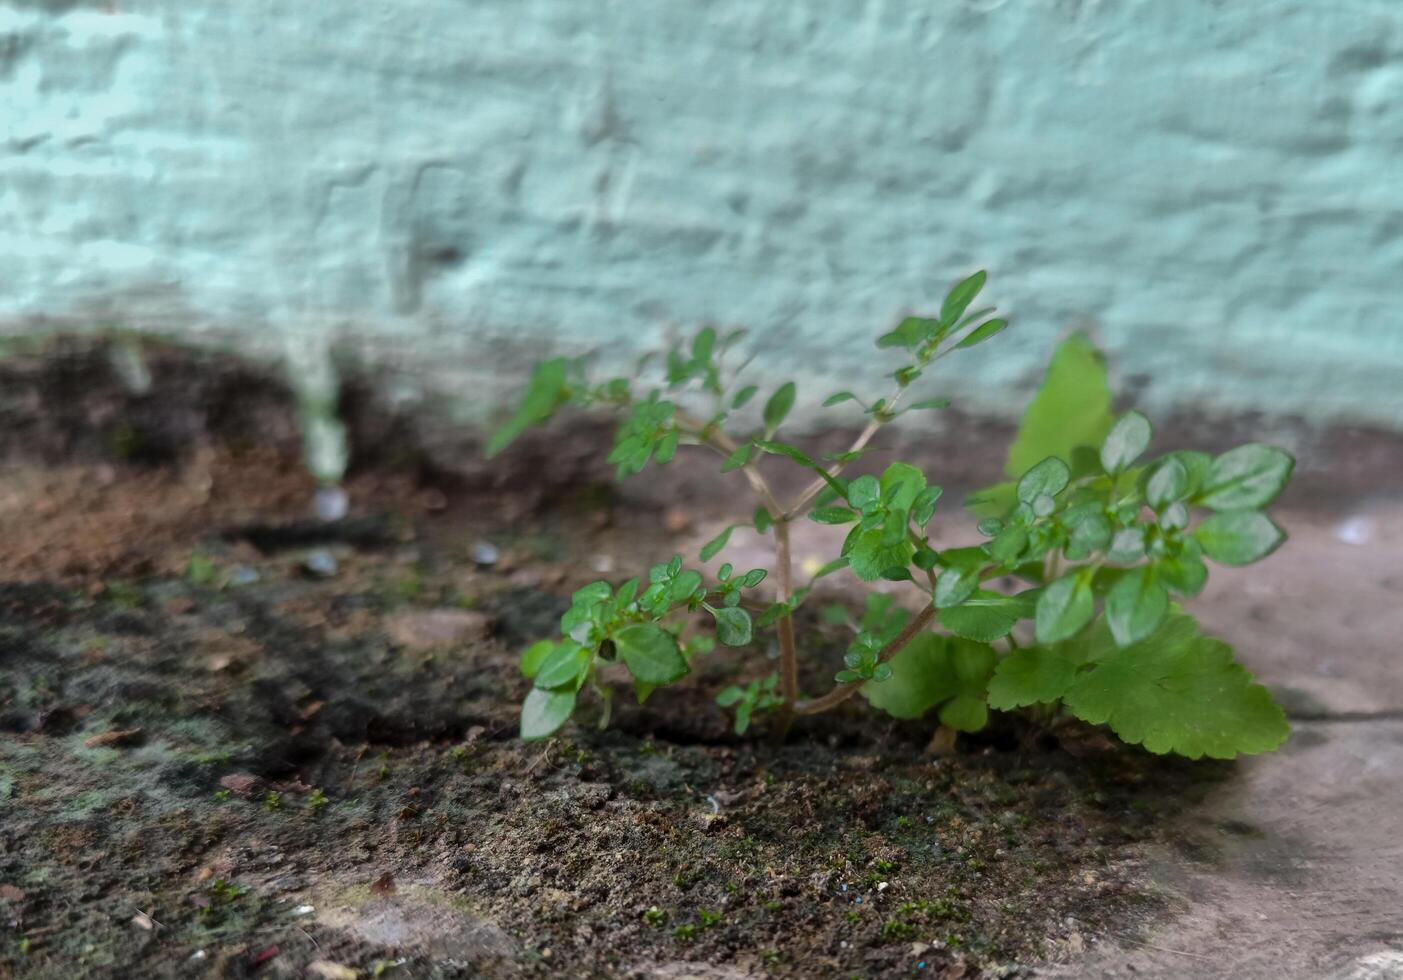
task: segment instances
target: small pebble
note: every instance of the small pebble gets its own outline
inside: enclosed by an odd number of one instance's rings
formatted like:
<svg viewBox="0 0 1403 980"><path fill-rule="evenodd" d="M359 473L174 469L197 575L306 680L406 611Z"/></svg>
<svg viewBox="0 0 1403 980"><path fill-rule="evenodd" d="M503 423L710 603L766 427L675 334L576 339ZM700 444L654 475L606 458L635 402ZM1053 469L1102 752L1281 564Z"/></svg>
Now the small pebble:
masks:
<svg viewBox="0 0 1403 980"><path fill-rule="evenodd" d="M329 578L337 574L339 566L336 558L331 552L325 549L317 549L307 555L303 563L303 568L308 572L318 577Z"/></svg>
<svg viewBox="0 0 1403 980"><path fill-rule="evenodd" d="M471 546L469 554L470 559L479 566L488 567L495 565L500 561L501 553L497 547L486 541L480 541Z"/></svg>
<svg viewBox="0 0 1403 980"><path fill-rule="evenodd" d="M259 581L260 577L259 572L251 566L245 565L239 565L232 568L228 575L228 584L237 587L250 585Z"/></svg>
<svg viewBox="0 0 1403 980"><path fill-rule="evenodd" d="M1368 545L1373 539L1375 532L1375 525L1371 519L1361 516L1353 516L1341 522L1335 529L1335 537L1343 543L1356 546Z"/></svg>
<svg viewBox="0 0 1403 980"><path fill-rule="evenodd" d="M313 511L316 517L320 520L328 522L339 521L347 516L349 504L348 495L344 489L339 486L324 486L317 490L313 499Z"/></svg>

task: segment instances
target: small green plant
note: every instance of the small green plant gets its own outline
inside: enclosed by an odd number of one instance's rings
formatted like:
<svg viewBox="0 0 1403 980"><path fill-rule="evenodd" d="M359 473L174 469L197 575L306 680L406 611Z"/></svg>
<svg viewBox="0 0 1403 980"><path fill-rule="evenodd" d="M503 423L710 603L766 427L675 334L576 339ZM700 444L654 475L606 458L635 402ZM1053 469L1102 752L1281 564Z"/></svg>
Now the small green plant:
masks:
<svg viewBox="0 0 1403 980"><path fill-rule="evenodd" d="M307 802L308 808L315 812L319 811L329 805L330 801L321 788L313 788L308 795Z"/></svg>
<svg viewBox="0 0 1403 980"><path fill-rule="evenodd" d="M1060 345L1007 456L1008 481L967 499L983 543L937 550L927 532L943 491L912 464L895 461L881 472L849 476L881 428L908 413L944 408L948 399L914 397L911 391L940 361L1002 333L1008 322L991 308L971 309L987 278L980 271L953 286L935 316L906 318L876 343L902 355L890 395L869 402L842 390L822 403L858 407L867 422L849 449L817 459L777 436L797 398L793 381L775 387L756 420L732 435L758 388L731 384L723 362L742 336L701 329L688 347L645 358L631 376L592 383L582 360L552 359L538 365L515 415L488 442L489 457L566 405L611 409L624 415L609 460L623 478L671 460L682 445L697 445L719 456L723 473L740 473L759 503L750 520L728 526L700 550L703 563L722 552L736 528L749 527L774 540L774 591L767 603L752 596L767 573L722 565L712 584L676 556L618 587L597 581L576 592L556 640L542 640L523 653L522 671L535 682L521 712L525 738L547 738L567 723L586 684L603 700L600 723L607 724L610 689L598 682L601 667L620 662L632 674L639 699L687 674L692 659L710 648L703 635L684 638L697 611L714 617L716 638L729 646L749 646L757 629L775 629L779 670L727 688L718 696L743 734L757 715L773 713L772 730L782 736L795 717L830 710L857 693L899 719L935 713L946 730L975 731L987 725L990 710L1027 710L1042 722L1068 715L1109 727L1123 739L1155 752L1223 758L1275 749L1289 733L1283 712L1219 640L1204 636L1177 602L1198 595L1208 578L1208 562L1243 566L1272 554L1286 535L1263 511L1285 487L1295 463L1290 454L1254 443L1217 455L1181 450L1147 459L1152 424L1137 410L1115 416L1103 357L1082 334ZM886 595L872 595L859 621L842 609L824 618L850 626L854 635L831 691L807 698L799 690L794 612L808 599L817 580L844 569L863 582L906 582L921 595L918 612L907 612ZM796 587L789 530L800 519L851 527L836 558ZM797 495L783 501L764 471L771 456L808 470L812 479ZM657 386L640 387L649 365L662 366Z"/></svg>
<svg viewBox="0 0 1403 980"><path fill-rule="evenodd" d="M283 804L282 793L275 791L269 791L266 795L263 801L263 808L269 812L276 812L283 810Z"/></svg>
<svg viewBox="0 0 1403 980"><path fill-rule="evenodd" d="M668 916L666 912L656 906L652 906L643 913L643 921L649 926L655 928L660 928L666 923Z"/></svg>

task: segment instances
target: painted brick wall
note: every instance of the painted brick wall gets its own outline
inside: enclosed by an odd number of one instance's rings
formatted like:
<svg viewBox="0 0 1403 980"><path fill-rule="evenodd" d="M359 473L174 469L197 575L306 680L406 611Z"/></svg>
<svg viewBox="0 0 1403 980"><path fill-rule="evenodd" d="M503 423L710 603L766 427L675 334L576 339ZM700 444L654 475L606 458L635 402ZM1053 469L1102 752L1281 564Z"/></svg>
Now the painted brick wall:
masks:
<svg viewBox="0 0 1403 980"><path fill-rule="evenodd" d="M670 326L705 320L749 327L810 386L807 404L883 364L860 365L844 343L933 303L954 276L987 264L995 298L1016 316L1017 331L971 356L945 390L994 410L1002 382L1027 382L1068 325L1091 322L1142 402L1403 423L1403 5L1396 0L793 0L782 5L745 0L106 0L0 1L0 323L10 334L62 326L142 327L269 353L339 348L465 392L471 415L541 351L651 342Z"/></svg>

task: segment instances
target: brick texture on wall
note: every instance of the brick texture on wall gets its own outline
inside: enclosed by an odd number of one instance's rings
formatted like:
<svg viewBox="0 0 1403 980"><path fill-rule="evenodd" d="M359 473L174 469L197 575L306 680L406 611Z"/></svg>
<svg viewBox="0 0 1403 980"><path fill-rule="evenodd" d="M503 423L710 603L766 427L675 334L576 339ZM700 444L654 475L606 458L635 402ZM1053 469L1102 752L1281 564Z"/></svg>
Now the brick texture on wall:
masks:
<svg viewBox="0 0 1403 980"><path fill-rule="evenodd" d="M938 384L979 410L1013 411L1058 337L1073 326L1089 326L1111 353L1123 386L1148 408L1241 411L1403 425L1403 7L1395 0L1245 2L1137 0L458 0L102 0L0 0L0 330L12 334L66 327L147 329L269 356L304 347L372 360L430 387L462 393L465 414L481 416L543 351L633 350L702 321L751 328L760 356L806 383L801 406L890 369L867 341L905 312L930 309L953 279L981 265L1016 327Z"/></svg>

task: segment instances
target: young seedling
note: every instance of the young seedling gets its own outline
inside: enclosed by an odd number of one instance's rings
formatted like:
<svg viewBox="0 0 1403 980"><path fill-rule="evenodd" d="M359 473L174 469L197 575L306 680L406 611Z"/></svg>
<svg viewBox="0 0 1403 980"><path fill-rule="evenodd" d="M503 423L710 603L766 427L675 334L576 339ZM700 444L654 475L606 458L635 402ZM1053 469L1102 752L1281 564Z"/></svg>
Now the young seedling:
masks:
<svg viewBox="0 0 1403 980"><path fill-rule="evenodd" d="M711 649L706 634L686 636L693 613L707 612L723 645L747 646L757 629L775 629L779 670L724 689L717 702L734 710L737 733L767 711L781 736L797 716L825 712L861 692L872 704L902 719L936 710L945 729L974 732L988 723L989 711L1031 708L1044 720L1069 715L1108 726L1123 739L1155 752L1223 758L1275 749L1289 733L1283 712L1218 640L1204 636L1176 601L1198 595L1209 576L1206 561L1241 566L1269 556L1286 536L1263 511L1285 487L1295 461L1282 450L1252 443L1219 455L1177 451L1146 460L1153 428L1139 411L1114 417L1103 358L1084 336L1074 335L1059 347L1008 455L1009 481L970 497L983 544L936 550L926 533L942 493L915 465L896 461L880 472L849 476L881 428L909 412L944 408L948 400L913 395L917 383L943 359L995 337L1009 324L990 307L971 309L987 278L982 270L954 285L935 316L903 318L876 346L902 355L889 394L870 402L841 390L822 404L857 406L867 423L847 450L817 459L777 436L796 400L795 384L786 381L768 394L758 420L743 424L758 387L731 383L724 362L742 335L702 328L687 348L645 357L631 377L592 382L582 361L559 358L538 364L516 413L488 442L489 457L567 405L610 409L624 415L609 459L623 478L672 459L681 445L703 447L746 481L759 504L750 520L729 526L701 549L702 562L722 552L736 527L751 527L774 540L773 594L766 605L745 598L767 578L762 568L739 574L727 563L711 584L676 556L617 588L597 581L576 592L556 640L543 640L524 651L521 670L535 683L522 708L521 733L526 738L547 738L567 723L586 685L601 699L600 724L607 724L611 689L597 682L601 667L621 662L633 676L638 699L686 675L691 659ZM914 614L881 595L872 596L831 690L809 697L799 690L794 612L808 599L817 580L845 568L860 580L906 582L921 595ZM796 588L790 542L792 524L803 519L851 527L837 557ZM783 500L761 467L771 455L803 468L813 477L797 494ZM651 365L662 368L656 387L639 386ZM996 581L1020 584L1001 592Z"/></svg>

